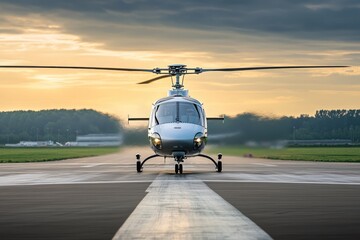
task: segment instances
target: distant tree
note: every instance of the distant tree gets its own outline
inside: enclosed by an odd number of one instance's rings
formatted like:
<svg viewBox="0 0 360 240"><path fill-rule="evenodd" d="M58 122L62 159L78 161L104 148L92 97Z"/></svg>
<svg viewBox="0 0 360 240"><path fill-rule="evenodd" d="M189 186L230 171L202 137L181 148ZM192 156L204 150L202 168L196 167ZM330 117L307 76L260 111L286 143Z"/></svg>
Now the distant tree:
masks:
<svg viewBox="0 0 360 240"><path fill-rule="evenodd" d="M234 117L226 117L225 124L217 122L209 122L209 127L210 142L216 142L218 138L211 139L211 135L215 135L220 134L224 135L228 134L230 136L221 140L221 142L232 143L242 143L248 141L258 141L285 140L289 139L304 140L333 139L349 139L354 142L360 142L360 110L318 110L314 116L304 115L297 117L287 117L275 118L263 116L251 113L246 113L238 115Z"/></svg>
<svg viewBox="0 0 360 240"><path fill-rule="evenodd" d="M0 112L0 144L9 143L15 143L23 140L34 141L51 140L61 142L74 141L77 135L107 133L117 133L123 129L119 121L116 117L93 110L90 109L72 110L59 109L61 110L24 111Z"/></svg>

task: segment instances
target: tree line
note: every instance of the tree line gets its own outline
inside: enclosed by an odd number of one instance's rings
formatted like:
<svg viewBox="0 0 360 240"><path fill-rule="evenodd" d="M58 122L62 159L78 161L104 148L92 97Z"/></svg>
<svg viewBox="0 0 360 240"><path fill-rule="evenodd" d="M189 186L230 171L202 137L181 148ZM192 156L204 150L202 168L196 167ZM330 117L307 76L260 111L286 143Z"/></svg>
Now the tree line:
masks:
<svg viewBox="0 0 360 240"><path fill-rule="evenodd" d="M11 143L16 143L20 141L44 141L51 140L59 142L75 141L77 135L108 133L118 133L122 129L118 119L113 116L89 109L75 110L69 110L61 109L59 110L24 111L18 111L0 112L0 144Z"/></svg>
<svg viewBox="0 0 360 240"><path fill-rule="evenodd" d="M217 122L209 122L208 131L209 129L209 136L213 135L216 143L216 135L225 136L221 141L240 143L248 141L263 141L286 140L324 140L335 139L350 140L357 143L360 143L360 110L317 110L314 116L304 115L297 117L288 117L286 116L278 118L263 116L252 113L246 113L238 115L234 117L227 117L224 124Z"/></svg>
<svg viewBox="0 0 360 240"><path fill-rule="evenodd" d="M252 113L246 113L240 114L234 117L225 116L225 123L217 121L208 121L209 143L215 143L220 142L230 144L238 144L250 141L300 140L313 140L346 139L356 143L360 143L360 110L318 110L314 116L304 115L296 117L282 116L284 117L274 117L264 116ZM62 143L75 140L77 135L123 132L125 143L130 144L147 144L147 128L139 129L130 129L124 130L120 122L116 117L89 109L75 110L68 110L62 109L60 110L22 111L0 112L0 144L11 143L16 143L20 141L40 141L51 140Z"/></svg>

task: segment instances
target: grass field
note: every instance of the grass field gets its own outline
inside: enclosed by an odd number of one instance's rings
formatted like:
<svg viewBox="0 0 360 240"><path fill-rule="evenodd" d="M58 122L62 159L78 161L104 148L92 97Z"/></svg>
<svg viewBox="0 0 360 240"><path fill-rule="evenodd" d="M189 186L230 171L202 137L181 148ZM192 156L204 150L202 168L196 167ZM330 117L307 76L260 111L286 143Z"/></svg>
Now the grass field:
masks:
<svg viewBox="0 0 360 240"><path fill-rule="evenodd" d="M233 146L229 147L212 147L208 150L213 154L219 152L223 153L224 155L243 156L250 153L253 157L260 158L265 158L279 160L292 160L315 161L338 162L360 162L360 147L295 147L278 149L264 148L252 148L241 146Z"/></svg>
<svg viewBox="0 0 360 240"><path fill-rule="evenodd" d="M95 156L118 152L120 148L116 147L101 147L87 148L83 147L67 148L61 148L56 148L0 148L0 163L23 162L32 162L49 161L66 159L73 158L78 158L91 156Z"/></svg>
<svg viewBox="0 0 360 240"><path fill-rule="evenodd" d="M280 160L294 160L315 161L338 162L360 162L360 147L297 147L277 149L265 148L252 148L241 146L230 146L222 147L210 146L207 151L208 152L214 154L220 152L225 155L242 156L250 154L254 157L259 158L264 158ZM81 147L77 148L0 148L0 163L23 162L31 162L48 161L95 156L118 152L120 148L114 147L106 147L88 148Z"/></svg>

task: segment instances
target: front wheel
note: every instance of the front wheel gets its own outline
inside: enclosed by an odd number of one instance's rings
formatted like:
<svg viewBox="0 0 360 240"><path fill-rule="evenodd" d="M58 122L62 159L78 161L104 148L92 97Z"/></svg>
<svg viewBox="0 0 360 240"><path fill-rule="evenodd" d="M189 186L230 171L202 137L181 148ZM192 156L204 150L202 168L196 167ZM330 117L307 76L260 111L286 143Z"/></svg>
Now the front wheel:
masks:
<svg viewBox="0 0 360 240"><path fill-rule="evenodd" d="M178 174L179 170L179 165L177 164L175 164L175 173Z"/></svg>

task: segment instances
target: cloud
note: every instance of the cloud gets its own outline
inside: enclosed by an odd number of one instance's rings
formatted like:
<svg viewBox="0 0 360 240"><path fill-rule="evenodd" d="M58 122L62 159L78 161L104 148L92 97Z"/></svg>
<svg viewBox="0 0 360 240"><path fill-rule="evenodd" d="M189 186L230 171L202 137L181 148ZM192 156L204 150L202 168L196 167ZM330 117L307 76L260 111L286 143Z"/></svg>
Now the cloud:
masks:
<svg viewBox="0 0 360 240"><path fill-rule="evenodd" d="M133 1L128 0L124 1L106 0L101 1L93 0L60 1L21 0L0 0L0 6L15 15L28 14L38 14L50 19L62 18L67 30L92 35L92 31L110 36L120 28L124 30L125 34L129 34L129 29L120 26L132 26L148 28L161 36L167 36L161 32L165 29L170 33L174 30L178 30L181 34L183 29L202 31L229 32L235 33L270 34L280 35L286 37L316 40L329 40L356 41L360 40L360 30L357 25L360 20L360 5L357 0L344 0L340 1L330 0L306 0L299 2L287 0L265 1L256 0L250 1L228 1L206 0L192 1L188 0L178 1L173 0ZM139 28L139 33L148 36L149 32Z"/></svg>
<svg viewBox="0 0 360 240"><path fill-rule="evenodd" d="M280 64L340 64L353 65L358 62L360 31L357 25L360 14L358 1L345 0L341 1L312 1L308 0L295 3L289 0L265 1L226 1L208 0L192 1L188 0L178 1L147 1L89 0L79 1L4 0L0 0L0 34L8 34L25 42L29 39L43 38L41 34L53 34L60 37L55 41L65 42L66 38L73 38L73 42L81 49L88 48L83 54L95 56L117 56L124 59L128 56L132 60L139 56L138 60L147 62L156 61L155 67L163 63L158 59L180 59L189 64L193 64L206 62L208 67L258 66ZM38 49L43 46L31 46Z"/></svg>
<svg viewBox="0 0 360 240"><path fill-rule="evenodd" d="M0 63L5 64L36 64L139 67L143 68L164 67L172 63L185 63L190 67L202 67L206 68L281 65L358 65L360 58L359 4L357 0L306 0L302 1L280 0L267 1L253 0L232 1L204 0L193 1L157 0L75 0L71 1L35 0L0 0ZM194 96L205 100L211 114L216 114L227 105L229 113L236 114L243 111L262 110L284 113L312 112L316 108L313 102L335 104L342 97L344 107L356 105L359 91L359 69L353 68L345 70L263 71L236 73L205 73L201 75L187 76L186 85ZM13 88L15 93L21 87L23 92L30 90L42 92L31 95L39 102L43 100L47 90L60 93L52 100L61 102L65 99L71 107L74 99L84 101L85 106L89 107L96 103L96 107L109 111L134 113L132 109L138 107L138 113L144 113L150 103L163 94L169 87L169 79L149 85L139 86L134 83L153 77L146 74L67 71L39 70L28 71L1 70L3 105L8 108L14 99L6 100L4 94L10 95L8 88ZM334 92L340 91L341 97L324 98L325 91ZM23 101L16 106L26 105L28 101ZM352 92L351 97L346 98L346 92ZM294 99L300 101L294 108ZM221 99L213 97L220 94Z"/></svg>

